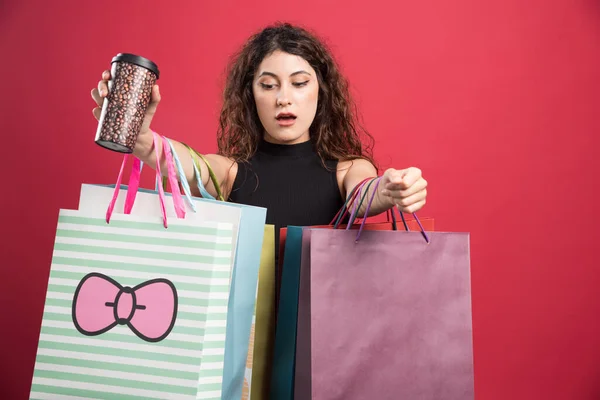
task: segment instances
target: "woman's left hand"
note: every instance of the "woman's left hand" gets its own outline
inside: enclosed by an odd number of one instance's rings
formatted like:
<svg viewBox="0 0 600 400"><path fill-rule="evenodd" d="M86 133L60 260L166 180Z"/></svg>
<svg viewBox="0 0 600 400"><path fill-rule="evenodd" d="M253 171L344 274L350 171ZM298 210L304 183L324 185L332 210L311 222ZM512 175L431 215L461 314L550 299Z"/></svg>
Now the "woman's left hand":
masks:
<svg viewBox="0 0 600 400"><path fill-rule="evenodd" d="M381 195L388 197L391 203L397 206L401 212L413 213L421 209L426 204L427 189L427 182L422 176L421 170L415 167L411 167L406 169L398 170L391 168L384 172L380 185L381 191Z"/></svg>

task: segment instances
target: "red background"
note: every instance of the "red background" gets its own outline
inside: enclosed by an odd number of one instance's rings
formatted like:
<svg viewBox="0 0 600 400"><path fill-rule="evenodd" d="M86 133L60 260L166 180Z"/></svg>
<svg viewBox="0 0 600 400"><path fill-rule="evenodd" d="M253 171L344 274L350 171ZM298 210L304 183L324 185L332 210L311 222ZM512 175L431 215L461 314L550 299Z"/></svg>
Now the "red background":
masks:
<svg viewBox="0 0 600 400"><path fill-rule="evenodd" d="M76 208L81 183L114 183L121 157L93 144L96 125L89 93L116 52L134 52L156 61L161 71L160 87L163 98L153 127L161 133L185 141L206 153L216 150L215 134L224 67L230 54L254 31L275 20L286 20L311 26L329 41L356 94L367 126L377 139L376 155L383 167L421 166L430 185L429 202L420 215L435 217L437 230L471 231L476 399L600 399L600 264L593 246L600 219L591 191L598 183L599 163L598 146L600 75L600 3L586 0L410 1L316 1L282 2L252 1L153 2L42 2L0 1L1 106L0 122L3 144L2 222L0 300L2 309L0 378L2 399L26 399L31 379L59 208Z"/></svg>

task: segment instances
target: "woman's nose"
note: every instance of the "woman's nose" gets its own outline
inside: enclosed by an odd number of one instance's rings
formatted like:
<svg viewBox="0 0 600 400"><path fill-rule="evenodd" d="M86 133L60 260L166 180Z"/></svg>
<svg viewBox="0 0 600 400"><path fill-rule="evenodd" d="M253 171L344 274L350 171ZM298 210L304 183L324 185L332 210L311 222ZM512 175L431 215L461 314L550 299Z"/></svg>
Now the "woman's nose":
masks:
<svg viewBox="0 0 600 400"><path fill-rule="evenodd" d="M287 89L282 86L282 87L278 94L277 99L277 106L281 106L284 107L291 104L291 102L288 95Z"/></svg>

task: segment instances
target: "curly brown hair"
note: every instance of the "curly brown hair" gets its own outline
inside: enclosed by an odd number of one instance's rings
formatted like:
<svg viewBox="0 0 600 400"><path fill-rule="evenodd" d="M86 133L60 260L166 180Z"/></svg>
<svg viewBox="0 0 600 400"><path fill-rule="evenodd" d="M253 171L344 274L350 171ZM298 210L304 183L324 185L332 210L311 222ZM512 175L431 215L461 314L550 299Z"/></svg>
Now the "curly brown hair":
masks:
<svg viewBox="0 0 600 400"><path fill-rule="evenodd" d="M247 161L255 152L263 136L264 130L258 115L252 89L252 85L256 71L264 58L278 50L301 57L307 61L316 72L319 85L318 103L316 116L309 130L311 140L321 158L340 161L364 158L373 163L372 151L373 138L358 122L356 106L350 95L347 81L342 75L330 52L317 36L300 27L285 23L270 26L253 35L234 57L232 62L228 68L217 137L218 153L239 162Z"/></svg>

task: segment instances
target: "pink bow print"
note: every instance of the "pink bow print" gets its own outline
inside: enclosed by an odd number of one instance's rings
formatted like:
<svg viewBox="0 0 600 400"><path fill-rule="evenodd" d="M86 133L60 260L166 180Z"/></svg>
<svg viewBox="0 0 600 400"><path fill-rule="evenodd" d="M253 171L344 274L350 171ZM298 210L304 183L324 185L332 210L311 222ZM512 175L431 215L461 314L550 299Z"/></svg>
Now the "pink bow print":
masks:
<svg viewBox="0 0 600 400"><path fill-rule="evenodd" d="M75 326L80 333L89 336L94 336L102 334L110 330L117 325L126 325L140 338L149 342L158 342L166 338L174 326L177 312L177 292L173 283L165 279L155 279L144 282L134 287L124 287L108 276L93 272L82 278L75 292L72 305L72 316Z"/></svg>

